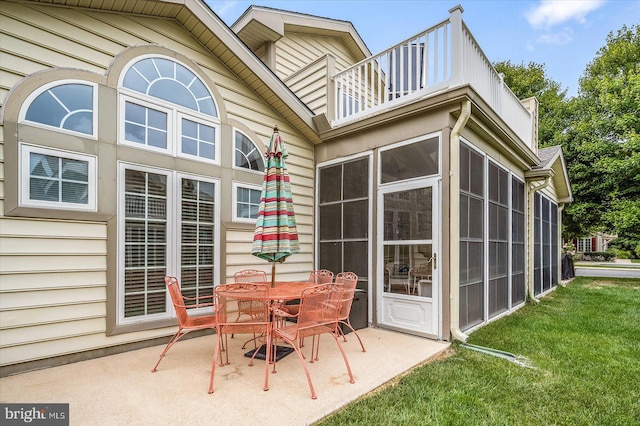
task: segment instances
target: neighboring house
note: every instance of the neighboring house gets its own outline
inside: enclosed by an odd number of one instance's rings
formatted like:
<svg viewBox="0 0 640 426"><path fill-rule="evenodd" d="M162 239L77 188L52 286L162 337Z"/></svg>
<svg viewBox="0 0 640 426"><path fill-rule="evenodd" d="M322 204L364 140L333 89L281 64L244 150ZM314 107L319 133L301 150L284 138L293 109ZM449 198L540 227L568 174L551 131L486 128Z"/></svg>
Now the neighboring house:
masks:
<svg viewBox="0 0 640 426"><path fill-rule="evenodd" d="M583 238L579 238L572 241L573 244L576 248L576 252L580 253L601 252L606 252L608 248L610 242L617 238L617 235L613 235L600 232L598 232L589 237Z"/></svg>
<svg viewBox="0 0 640 426"><path fill-rule="evenodd" d="M253 6L230 28L201 0L116 2L15 0L2 2L1 66L2 207L0 211L0 365L3 374L157 344L175 331L173 312L162 278L166 274L178 276L186 292L206 295L242 268L270 268L250 253L263 166L262 155L276 124L286 144L301 250L278 267L278 280L304 279L313 268L356 272L367 295L366 323L436 339L465 339L470 331L523 305L527 296L537 297L553 289L559 280L561 209L572 197L560 148L537 148L537 100L519 101L503 83L462 20L462 7L455 7L441 23L424 22L431 29L374 56L349 22Z"/></svg>

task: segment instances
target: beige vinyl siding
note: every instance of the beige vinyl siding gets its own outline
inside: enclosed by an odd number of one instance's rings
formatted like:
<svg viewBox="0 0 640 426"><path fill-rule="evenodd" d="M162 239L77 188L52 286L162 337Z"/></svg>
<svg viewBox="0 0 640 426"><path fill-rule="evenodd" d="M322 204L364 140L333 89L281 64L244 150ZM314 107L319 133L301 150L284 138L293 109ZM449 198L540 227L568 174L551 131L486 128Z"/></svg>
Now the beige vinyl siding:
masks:
<svg viewBox="0 0 640 426"><path fill-rule="evenodd" d="M223 127L228 120L240 123L258 136L256 142L267 146L274 125L278 125L290 155L288 159L302 251L277 267L280 279L300 279L313 268L313 210L314 190L313 147L270 105L231 71L232 66L225 62L237 59L213 57L199 42L174 20L18 2L3 2L0 12L2 21L0 51L0 102L4 104L10 89L23 78L47 68L76 68L107 75L115 57L131 46L151 44L174 50L196 62L216 86ZM90 222L0 217L0 366L146 340L173 334L175 327L164 328L106 336L107 288L107 227L105 222ZM224 281L236 270L257 266L262 261L251 254L252 231L237 231L227 245L220 263L227 270L220 280ZM230 158L234 149L230 132L227 140L223 140L223 158ZM222 199L222 217L230 217L231 203ZM223 193L231 194L231 179L222 181ZM0 184L4 184L4 171L0 168ZM220 236L222 245L226 244L223 231ZM108 76L108 82L115 82L115 76ZM0 205L5 199L3 190Z"/></svg>
<svg viewBox="0 0 640 426"><path fill-rule="evenodd" d="M287 78L285 82L310 109L316 114L327 113L327 92L328 66L328 57L325 55Z"/></svg>
<svg viewBox="0 0 640 426"><path fill-rule="evenodd" d="M2 220L2 216L4 213L5 183L5 179L4 166L5 161L4 148L4 127L0 122L0 220ZM2 265L0 261L0 270L1 272ZM0 82L2 79L0 77Z"/></svg>
<svg viewBox="0 0 640 426"><path fill-rule="evenodd" d="M283 79L285 79L301 69L327 54L333 55L336 59L336 73L356 63L357 59L349 52L344 44L340 39L332 37L323 37L311 34L306 34L290 32L285 32L285 36L276 42L276 74Z"/></svg>
<svg viewBox="0 0 640 426"><path fill-rule="evenodd" d="M60 355L60 339L67 339L71 336L105 336L106 266L106 224L1 217L0 222L0 254L2 258L0 274L0 365L36 359L34 345L46 356Z"/></svg>
<svg viewBox="0 0 640 426"><path fill-rule="evenodd" d="M556 202L557 204L558 197L557 192L552 179L552 183L541 191L540 191L542 195L543 195L552 201Z"/></svg>
<svg viewBox="0 0 640 426"><path fill-rule="evenodd" d="M285 36L276 42L276 73L307 106L316 114L328 113L327 96L327 80L332 76L327 74L338 72L352 65L358 61L348 50L343 41L336 37L330 37L286 31ZM334 59L333 68L329 68L327 55L331 55Z"/></svg>

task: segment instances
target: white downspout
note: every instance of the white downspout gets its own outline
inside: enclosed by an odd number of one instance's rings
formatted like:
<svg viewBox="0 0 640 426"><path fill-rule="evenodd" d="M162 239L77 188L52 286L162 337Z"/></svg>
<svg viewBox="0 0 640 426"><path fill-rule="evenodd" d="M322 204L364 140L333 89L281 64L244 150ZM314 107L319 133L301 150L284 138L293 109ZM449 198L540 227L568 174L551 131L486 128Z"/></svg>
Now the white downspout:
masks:
<svg viewBox="0 0 640 426"><path fill-rule="evenodd" d="M529 265L528 266L528 274L527 287L530 300L535 303L539 303L539 300L535 297L534 280L534 276L533 272L534 268L534 244L535 216L533 211L535 206L535 193L549 186L551 182L551 177L546 177L544 183L536 186L534 182L529 182L529 192L528 207L529 211L528 220L528 249L529 255L527 256Z"/></svg>
<svg viewBox="0 0 640 426"><path fill-rule="evenodd" d="M459 159L460 153L460 134L462 130L466 125L471 113L471 101L467 100L462 103L461 113L454 126L450 135L449 157L450 179L449 193L450 211L450 220L449 231L450 239L449 243L450 251L449 255L450 261L450 330L454 339L464 342L468 339L468 336L460 330L459 311L459 305L460 301L459 292L459 240L460 236L459 221L456 222L456 218L459 218L460 201L460 163Z"/></svg>

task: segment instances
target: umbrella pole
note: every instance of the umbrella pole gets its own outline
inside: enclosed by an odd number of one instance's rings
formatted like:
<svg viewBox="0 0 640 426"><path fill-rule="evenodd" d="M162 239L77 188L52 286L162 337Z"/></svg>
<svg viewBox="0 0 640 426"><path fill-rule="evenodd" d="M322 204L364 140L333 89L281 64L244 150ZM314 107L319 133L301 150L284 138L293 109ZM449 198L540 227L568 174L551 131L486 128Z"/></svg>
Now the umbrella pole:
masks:
<svg viewBox="0 0 640 426"><path fill-rule="evenodd" d="M271 286L272 288L275 287L275 277L276 261L272 262L272 269Z"/></svg>

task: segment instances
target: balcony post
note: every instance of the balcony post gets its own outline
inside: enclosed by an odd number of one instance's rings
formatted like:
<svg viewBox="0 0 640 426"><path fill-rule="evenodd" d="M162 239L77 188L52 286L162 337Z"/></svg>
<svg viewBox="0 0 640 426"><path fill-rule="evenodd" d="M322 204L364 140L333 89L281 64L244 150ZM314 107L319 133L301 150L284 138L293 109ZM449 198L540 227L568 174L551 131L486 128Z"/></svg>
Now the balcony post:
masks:
<svg viewBox="0 0 640 426"><path fill-rule="evenodd" d="M451 86L461 85L464 80L463 55L463 32L462 17L463 9L461 5L458 5L449 10L450 15L451 35L451 44L450 48L451 56Z"/></svg>
<svg viewBox="0 0 640 426"><path fill-rule="evenodd" d="M336 73L335 64L335 57L331 54L327 54L326 59L327 60L326 67L327 67L326 74L326 91L327 96L326 101L326 108L327 118L331 124L336 119L338 115L337 106L338 106L337 101L338 98L337 93L337 89L335 81L333 77Z"/></svg>

